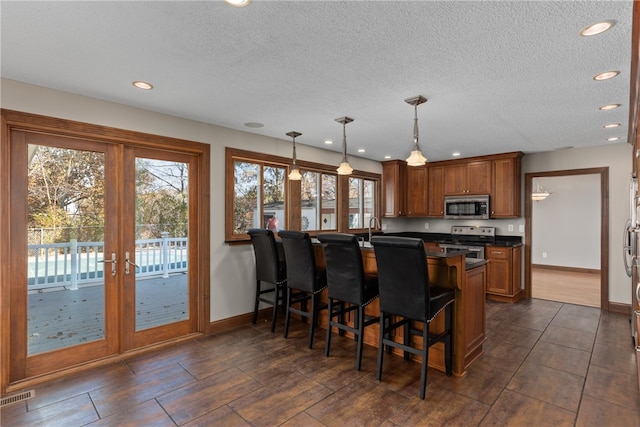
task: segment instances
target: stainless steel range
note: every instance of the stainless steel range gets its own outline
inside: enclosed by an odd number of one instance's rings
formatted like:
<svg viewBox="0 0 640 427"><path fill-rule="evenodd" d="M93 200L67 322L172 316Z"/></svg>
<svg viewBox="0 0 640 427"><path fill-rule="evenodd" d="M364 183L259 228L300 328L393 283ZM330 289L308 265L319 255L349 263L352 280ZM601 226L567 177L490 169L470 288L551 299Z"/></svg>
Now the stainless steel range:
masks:
<svg viewBox="0 0 640 427"><path fill-rule="evenodd" d="M451 231L451 238L445 241L439 242L439 246L446 252L453 250L466 250L470 251L465 257L470 258L485 259L485 245L495 243L495 227L483 226L452 226Z"/></svg>

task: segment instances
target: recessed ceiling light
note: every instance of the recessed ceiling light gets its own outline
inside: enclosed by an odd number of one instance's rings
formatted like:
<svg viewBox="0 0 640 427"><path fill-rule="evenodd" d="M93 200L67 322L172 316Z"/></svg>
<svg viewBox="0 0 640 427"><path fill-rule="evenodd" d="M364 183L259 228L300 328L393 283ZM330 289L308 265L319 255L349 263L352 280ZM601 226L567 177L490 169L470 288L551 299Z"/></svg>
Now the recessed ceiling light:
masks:
<svg viewBox="0 0 640 427"><path fill-rule="evenodd" d="M385 157L384 155L384 159L391 159L391 156L390 155L386 155Z"/></svg>
<svg viewBox="0 0 640 427"><path fill-rule="evenodd" d="M579 31L579 35L586 37L596 35L608 30L615 25L615 21L610 20L606 20L586 27Z"/></svg>
<svg viewBox="0 0 640 427"><path fill-rule="evenodd" d="M619 137L611 137L606 139L608 140L606 141L616 141L620 139Z"/></svg>
<svg viewBox="0 0 640 427"><path fill-rule="evenodd" d="M620 72L618 71L608 71L599 74L593 77L594 80L599 81L606 80L614 77L620 74Z"/></svg>
<svg viewBox="0 0 640 427"><path fill-rule="evenodd" d="M135 81L131 83L136 87L143 90L149 90L153 89L153 85L150 83L143 81Z"/></svg>
<svg viewBox="0 0 640 427"><path fill-rule="evenodd" d="M365 149L361 148L357 150L359 153L364 153L365 151Z"/></svg>
<svg viewBox="0 0 640 427"><path fill-rule="evenodd" d="M601 110L605 110L603 111L610 110L617 108L621 106L620 104L607 104L609 105L605 105L598 108Z"/></svg>
<svg viewBox="0 0 640 427"><path fill-rule="evenodd" d="M243 124L245 127L254 128L260 128L264 127L264 124L256 122L247 122Z"/></svg>
<svg viewBox="0 0 640 427"><path fill-rule="evenodd" d="M227 3L235 7L244 7L248 5L251 1L252 0L225 0Z"/></svg>
<svg viewBox="0 0 640 427"><path fill-rule="evenodd" d="M331 140L326 140L325 139L324 144L330 145L333 144L333 141Z"/></svg>
<svg viewBox="0 0 640 427"><path fill-rule="evenodd" d="M607 124L602 127L606 128L613 128L621 126L621 124L619 123L609 123L611 124Z"/></svg>
<svg viewBox="0 0 640 427"><path fill-rule="evenodd" d="M454 157L458 157L462 154L459 152L453 152L452 155Z"/></svg>

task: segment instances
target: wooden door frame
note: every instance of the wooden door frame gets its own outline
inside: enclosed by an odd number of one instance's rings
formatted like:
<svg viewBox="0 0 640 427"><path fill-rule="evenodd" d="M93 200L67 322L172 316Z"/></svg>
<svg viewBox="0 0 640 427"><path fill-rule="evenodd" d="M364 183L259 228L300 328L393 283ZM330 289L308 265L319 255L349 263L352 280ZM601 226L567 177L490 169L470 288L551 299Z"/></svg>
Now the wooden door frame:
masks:
<svg viewBox="0 0 640 427"><path fill-rule="evenodd" d="M72 138L80 138L110 144L123 144L140 147L189 153L197 157L199 187L196 194L198 201L197 221L198 233L192 238L197 238L196 276L197 290L197 333L204 334L209 333L210 325L210 145L202 143L114 128L4 109L0 109L0 237L0 259L8 260L11 252L10 195L11 174L10 147L10 134L13 129ZM0 393L11 390L29 379L18 381L15 386L10 384L10 320L12 315L11 306L10 264L3 261L0 265Z"/></svg>
<svg viewBox="0 0 640 427"><path fill-rule="evenodd" d="M600 176L600 210L601 214L600 231L600 307L602 311L610 311L609 294L609 167L600 167L598 168L590 168L580 169L525 173L525 241L524 249L525 257L525 285L524 292L525 298L531 298L532 290L532 273L531 269L532 249L532 209L533 203L531 199L532 187L532 182L533 178L570 176L583 175L591 175L595 174Z"/></svg>

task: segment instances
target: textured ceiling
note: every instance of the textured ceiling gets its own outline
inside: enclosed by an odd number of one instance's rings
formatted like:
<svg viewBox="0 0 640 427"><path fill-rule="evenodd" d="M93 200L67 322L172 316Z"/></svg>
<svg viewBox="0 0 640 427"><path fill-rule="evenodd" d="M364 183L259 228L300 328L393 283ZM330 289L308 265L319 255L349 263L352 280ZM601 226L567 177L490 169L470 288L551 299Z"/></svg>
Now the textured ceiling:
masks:
<svg viewBox="0 0 640 427"><path fill-rule="evenodd" d="M429 100L418 108L421 148L430 161L448 159L455 150L464 157L520 150L529 153L561 148L603 145L607 137L627 138L631 47L632 1L468 1L387 1L254 1L247 8L233 8L220 1L63 2L1 1L1 77L286 140L286 131L301 131L298 143L325 148L324 139L336 141L329 149L341 151L342 126L333 119L346 115L356 119L346 127L349 154L376 160L407 157L412 143L414 109L402 100L420 94ZM594 37L580 37L577 32L586 26L607 19L617 22L613 29ZM597 83L592 76L607 70L620 70L619 77ZM142 92L131 85L133 80L150 81L156 89ZM613 102L623 107L603 113L597 107ZM618 129L603 129L604 123L622 123ZM246 122L263 123L263 128L246 128Z"/></svg>

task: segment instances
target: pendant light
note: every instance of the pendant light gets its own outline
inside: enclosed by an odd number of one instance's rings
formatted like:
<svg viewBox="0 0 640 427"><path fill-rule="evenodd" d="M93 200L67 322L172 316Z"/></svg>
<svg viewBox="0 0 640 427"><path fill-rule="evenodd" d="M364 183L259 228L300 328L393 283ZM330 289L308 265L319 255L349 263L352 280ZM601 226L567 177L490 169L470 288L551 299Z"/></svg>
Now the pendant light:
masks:
<svg viewBox="0 0 640 427"><path fill-rule="evenodd" d="M301 181L301 174L297 166L295 138L303 134L295 131L291 131L285 134L291 137L293 142L292 168L292 169L288 176L288 179L294 181Z"/></svg>
<svg viewBox="0 0 640 427"><path fill-rule="evenodd" d="M354 119L346 116L334 120L343 124L343 155L342 160L340 165L337 169L338 175L351 175L354 169L349 165L347 157L346 134L346 124L352 122Z"/></svg>
<svg viewBox="0 0 640 427"><path fill-rule="evenodd" d="M532 193L531 196L533 201L540 201L546 199L551 193L543 188L539 181L537 179L535 185L535 189Z"/></svg>
<svg viewBox="0 0 640 427"><path fill-rule="evenodd" d="M418 129L417 106L427 101L425 97L420 95L405 99L405 102L409 104L414 106L415 113L414 120L414 142L412 150L410 156L406 160L408 166L421 166L425 164L427 160L423 155L419 147L418 138L419 134Z"/></svg>

